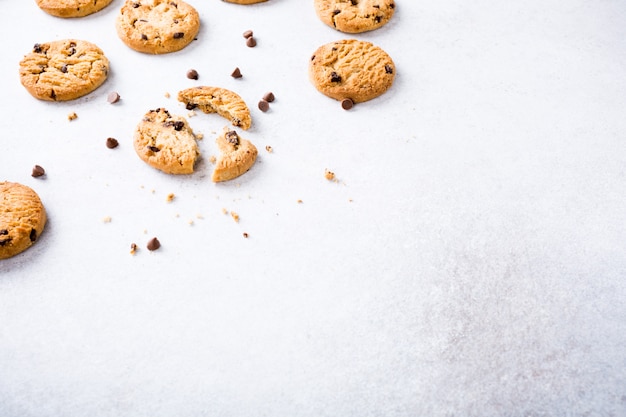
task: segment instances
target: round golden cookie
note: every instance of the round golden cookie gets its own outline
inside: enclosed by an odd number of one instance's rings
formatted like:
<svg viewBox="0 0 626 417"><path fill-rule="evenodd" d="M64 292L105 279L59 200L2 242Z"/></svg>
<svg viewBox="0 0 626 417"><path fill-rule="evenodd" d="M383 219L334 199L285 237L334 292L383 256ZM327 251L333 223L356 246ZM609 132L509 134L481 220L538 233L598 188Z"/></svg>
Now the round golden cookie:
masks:
<svg viewBox="0 0 626 417"><path fill-rule="evenodd" d="M249 109L243 99L237 94L225 88L205 86L199 86L183 90L178 93L178 100L184 103L189 111L198 108L206 114L216 113L230 121L233 126L239 127L245 130L249 129L251 125L251 118Z"/></svg>
<svg viewBox="0 0 626 417"><path fill-rule="evenodd" d="M9 258L23 252L35 243L43 231L47 220L45 209L37 193L29 187L18 183L6 182L0 182L0 260Z"/></svg>
<svg viewBox="0 0 626 417"><path fill-rule="evenodd" d="M134 148L138 156L149 165L169 174L188 174L193 173L195 163L200 154L194 133L183 117L170 114L166 109L160 108L148 111L137 126L134 135Z"/></svg>
<svg viewBox="0 0 626 417"><path fill-rule="evenodd" d="M70 18L83 17L97 12L101 10L112 2L112 0L35 0L40 9L51 15L64 18Z"/></svg>
<svg viewBox="0 0 626 417"><path fill-rule="evenodd" d="M216 140L220 154L216 160L216 164L212 176L212 182L219 182L231 180L240 176L247 172L255 163L258 152L257 148L248 140L241 138L236 131L225 128L222 133Z"/></svg>
<svg viewBox="0 0 626 417"><path fill-rule="evenodd" d="M248 5L253 4L259 3L267 1L268 0L223 0L223 1L236 4Z"/></svg>
<svg viewBox="0 0 626 417"><path fill-rule="evenodd" d="M107 78L109 70L109 62L107 58L99 47L87 41L72 39L68 39L35 44L32 51L23 58L20 63L20 81L30 94L36 98L48 101L63 101L72 100L90 93L102 85Z"/></svg>
<svg viewBox="0 0 626 417"><path fill-rule="evenodd" d="M318 16L321 20L329 26L346 33L361 33L379 28L387 23L392 17L395 11L395 4L394 0L315 0L315 9Z"/></svg>
<svg viewBox="0 0 626 417"><path fill-rule="evenodd" d="M320 46L312 56L309 65L309 74L311 81L318 91L329 97L339 100L349 99L356 103L368 101L381 95L392 86L395 76L395 66L391 58L385 51L369 42L357 40L341 40Z"/></svg>
<svg viewBox="0 0 626 417"><path fill-rule="evenodd" d="M199 31L200 25L200 19L197 10L189 4L181 0L126 0L116 20L116 29L119 37L129 47L139 52L151 54L163 54L178 51L184 48L194 40Z"/></svg>

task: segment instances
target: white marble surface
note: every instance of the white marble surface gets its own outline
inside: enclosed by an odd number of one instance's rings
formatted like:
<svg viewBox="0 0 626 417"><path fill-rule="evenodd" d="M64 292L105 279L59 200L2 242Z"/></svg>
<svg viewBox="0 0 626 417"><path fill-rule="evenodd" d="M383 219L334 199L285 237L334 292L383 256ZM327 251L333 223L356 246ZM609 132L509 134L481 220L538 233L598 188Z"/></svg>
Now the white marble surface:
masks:
<svg viewBox="0 0 626 417"><path fill-rule="evenodd" d="M625 416L626 408L626 2L614 0L442 1L399 0L394 21L378 31L356 36L382 46L397 63L397 82L385 96L346 112L310 86L306 73L310 54L323 43L347 37L321 24L309 0L273 0L250 8L211 0L189 0L199 10L203 25L197 41L182 52L166 56L145 56L129 49L115 36L114 21L122 0L93 16L66 21L43 14L32 0L1 0L3 49L0 67L0 179L25 183L38 191L49 212L49 224L37 245L19 256L0 262L0 417L167 417L568 416ZM145 166L132 150L132 131L146 110L162 106L184 115L187 111L164 93L203 83L237 90L252 108L254 127L245 135L261 149L258 164L240 180L216 185L209 181L215 134L227 123L217 116L199 115L188 120L205 137L200 145L206 159L192 176L171 177ZM111 78L95 93L70 103L44 103L31 98L18 82L18 62L34 43L70 37L83 38L101 46L111 61ZM267 114L256 109L256 102L269 89L278 97ZM247 49L241 35L246 28L254 30L259 46ZM164 246L149 253L144 244L156 235ZM113 106L105 101L109 91L119 91L123 101ZM30 177L34 163L47 169L43 180ZM116 137L122 145L113 151L104 147L106 137ZM337 173L337 184L323 179L326 167ZM184 77L189 67L199 70L198 82ZM229 74L238 65L245 77L235 81ZM141 247L134 257L128 253L132 241ZM239 224L222 211L238 212ZM69 123L66 115L74 110L79 118Z"/></svg>

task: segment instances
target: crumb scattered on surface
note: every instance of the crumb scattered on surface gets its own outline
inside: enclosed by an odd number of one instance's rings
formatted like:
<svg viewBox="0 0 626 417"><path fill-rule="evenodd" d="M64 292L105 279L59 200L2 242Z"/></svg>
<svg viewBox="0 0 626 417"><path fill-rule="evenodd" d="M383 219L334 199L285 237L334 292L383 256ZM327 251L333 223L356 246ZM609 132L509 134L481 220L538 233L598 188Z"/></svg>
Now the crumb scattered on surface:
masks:
<svg viewBox="0 0 626 417"><path fill-rule="evenodd" d="M166 200L168 203L173 201L175 198L175 194L173 193L169 193L166 198Z"/></svg>
<svg viewBox="0 0 626 417"><path fill-rule="evenodd" d="M248 238L249 236L250 235L246 232L243 232L243 236L244 238Z"/></svg>
<svg viewBox="0 0 626 417"><path fill-rule="evenodd" d="M196 111L192 110L187 113L188 117L190 117L190 118L195 116L197 115Z"/></svg>
<svg viewBox="0 0 626 417"><path fill-rule="evenodd" d="M227 214L229 213L227 209L226 208L222 208L222 213L226 215Z"/></svg>
<svg viewBox="0 0 626 417"><path fill-rule="evenodd" d="M74 112L70 112L67 117L69 121L70 121L74 120L78 118L78 115Z"/></svg>
<svg viewBox="0 0 626 417"><path fill-rule="evenodd" d="M216 156L215 155L211 155L209 159L209 162L213 164L215 164L217 160Z"/></svg>
<svg viewBox="0 0 626 417"><path fill-rule="evenodd" d="M298 204L302 204L303 202L303 200L299 199L297 201Z"/></svg>
<svg viewBox="0 0 626 417"><path fill-rule="evenodd" d="M138 247L136 243L131 243L130 248L130 253L131 255L135 255L138 249Z"/></svg>
<svg viewBox="0 0 626 417"><path fill-rule="evenodd" d="M170 93L169 92L165 92L164 96L166 97L164 98L170 98Z"/></svg>
<svg viewBox="0 0 626 417"><path fill-rule="evenodd" d="M239 214L235 212L231 212L231 217L232 217L234 221L238 223L240 219Z"/></svg>
<svg viewBox="0 0 626 417"><path fill-rule="evenodd" d="M195 138L198 140L202 140L204 138L204 134L202 133L195 133Z"/></svg>
<svg viewBox="0 0 626 417"><path fill-rule="evenodd" d="M109 216L106 216L101 220L105 223L110 223L112 220L113 219Z"/></svg>
<svg viewBox="0 0 626 417"><path fill-rule="evenodd" d="M268 144L265 148L268 153L272 153L273 152L273 148L269 145Z"/></svg>
<svg viewBox="0 0 626 417"><path fill-rule="evenodd" d="M324 175L326 179L330 181L335 179L335 173L327 169L325 169L325 173Z"/></svg>
<svg viewBox="0 0 626 417"><path fill-rule="evenodd" d="M191 218L188 222L189 225L192 226L194 225L194 220L192 219Z"/></svg>
<svg viewBox="0 0 626 417"><path fill-rule="evenodd" d="M196 218L199 219L204 219L204 216L201 214L196 214Z"/></svg>

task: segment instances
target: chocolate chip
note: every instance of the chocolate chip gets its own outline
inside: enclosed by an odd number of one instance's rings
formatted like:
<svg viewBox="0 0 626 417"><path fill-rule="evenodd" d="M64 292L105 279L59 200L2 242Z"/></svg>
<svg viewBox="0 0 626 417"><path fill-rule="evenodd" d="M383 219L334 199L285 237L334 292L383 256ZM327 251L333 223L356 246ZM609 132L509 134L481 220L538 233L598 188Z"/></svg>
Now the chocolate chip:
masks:
<svg viewBox="0 0 626 417"><path fill-rule="evenodd" d="M33 177L37 178L42 176L45 175L45 171L44 168L38 165L35 165L32 170L32 177Z"/></svg>
<svg viewBox="0 0 626 417"><path fill-rule="evenodd" d="M141 34L141 39L145 41L149 39L148 38L146 34Z"/></svg>
<svg viewBox="0 0 626 417"><path fill-rule="evenodd" d="M61 67L60 71L63 73L67 73L68 69L68 68L67 64L65 64Z"/></svg>
<svg viewBox="0 0 626 417"><path fill-rule="evenodd" d="M250 36L246 41L246 45L249 47L254 47L258 44L253 36Z"/></svg>
<svg viewBox="0 0 626 417"><path fill-rule="evenodd" d="M56 101L56 94L54 90L52 88L50 95L50 97L51 99Z"/></svg>
<svg viewBox="0 0 626 417"><path fill-rule="evenodd" d="M388 74L393 74L393 69L391 65L387 64L385 66L385 72Z"/></svg>
<svg viewBox="0 0 626 417"><path fill-rule="evenodd" d="M340 13L342 12L338 9L334 9L336 10L333 10L332 14L335 15L339 14Z"/></svg>
<svg viewBox="0 0 626 417"><path fill-rule="evenodd" d="M147 245L147 249L151 251L153 251L159 249L161 245L159 241L156 237L154 237L148 241Z"/></svg>
<svg viewBox="0 0 626 417"><path fill-rule="evenodd" d="M11 237L7 237L9 238L0 239L0 246L4 246L9 243L10 243L12 239Z"/></svg>
<svg viewBox="0 0 626 417"><path fill-rule="evenodd" d="M180 39L184 38L184 32L177 32L173 34L173 38L176 39Z"/></svg>
<svg viewBox="0 0 626 417"><path fill-rule="evenodd" d="M275 99L275 97L273 93L272 92L268 92L263 96L263 100L267 101L269 103L273 102Z"/></svg>
<svg viewBox="0 0 626 417"><path fill-rule="evenodd" d="M243 37L247 39L253 36L253 31L251 30L247 30L243 32Z"/></svg>
<svg viewBox="0 0 626 417"><path fill-rule="evenodd" d="M155 152L155 153L160 152L160 148L159 148L155 146L151 146L151 145L147 147L150 151Z"/></svg>
<svg viewBox="0 0 626 417"><path fill-rule="evenodd" d="M193 110L199 106L195 103L188 102L190 103L187 103L185 107L186 107L186 110Z"/></svg>
<svg viewBox="0 0 626 417"><path fill-rule="evenodd" d="M268 101L261 99L258 103L258 107L262 112L266 112L268 111L270 106L269 105Z"/></svg>
<svg viewBox="0 0 626 417"><path fill-rule="evenodd" d="M225 133L225 137L228 142L234 145L239 145L239 137L236 131L229 131Z"/></svg>
<svg viewBox="0 0 626 417"><path fill-rule="evenodd" d="M9 233L7 229L1 229L0 232L0 236L3 235L8 235L8 233Z"/></svg>
<svg viewBox="0 0 626 417"><path fill-rule="evenodd" d="M112 149L116 148L119 144L118 140L114 139L116 138L109 137L108 139L107 137L106 144L107 148Z"/></svg>
<svg viewBox="0 0 626 417"><path fill-rule="evenodd" d="M191 70L188 70L186 75L188 79L198 80L199 76L198 72L194 69L189 69Z"/></svg>
<svg viewBox="0 0 626 417"><path fill-rule="evenodd" d="M236 67L231 74L232 77L236 79L242 78L243 76L239 68L237 67Z"/></svg>
<svg viewBox="0 0 626 417"><path fill-rule="evenodd" d="M29 236L29 238L31 242L35 242L37 238L37 233L36 229L32 228L30 233Z"/></svg>
<svg viewBox="0 0 626 417"><path fill-rule="evenodd" d="M375 16L374 20L376 23L380 23L382 19L382 17L380 16Z"/></svg>
<svg viewBox="0 0 626 417"><path fill-rule="evenodd" d="M175 121L177 122L174 122L173 126L176 131L178 131L182 130L184 126L184 122L180 121Z"/></svg>
<svg viewBox="0 0 626 417"><path fill-rule="evenodd" d="M331 74L331 82L341 82L342 78L341 77L339 74L333 71Z"/></svg>
<svg viewBox="0 0 626 417"><path fill-rule="evenodd" d="M341 105L344 110L348 110L352 108L354 105L354 101L349 98L347 98L342 100Z"/></svg>
<svg viewBox="0 0 626 417"><path fill-rule="evenodd" d="M243 236L244 238L248 238L249 236L250 235L246 232L243 232Z"/></svg>
<svg viewBox="0 0 626 417"><path fill-rule="evenodd" d="M42 53L43 51L42 45L38 43L35 43L33 47L33 52L38 53Z"/></svg>
<svg viewBox="0 0 626 417"><path fill-rule="evenodd" d="M107 101L112 104L117 103L120 99L120 95L116 92L110 92L107 97Z"/></svg>
<svg viewBox="0 0 626 417"><path fill-rule="evenodd" d="M132 4L133 9L134 8L136 8L140 7L140 3L135 2L135 3Z"/></svg>
<svg viewBox="0 0 626 417"><path fill-rule="evenodd" d="M76 53L76 49L73 47L71 47L68 52L68 56L71 56L75 54Z"/></svg>

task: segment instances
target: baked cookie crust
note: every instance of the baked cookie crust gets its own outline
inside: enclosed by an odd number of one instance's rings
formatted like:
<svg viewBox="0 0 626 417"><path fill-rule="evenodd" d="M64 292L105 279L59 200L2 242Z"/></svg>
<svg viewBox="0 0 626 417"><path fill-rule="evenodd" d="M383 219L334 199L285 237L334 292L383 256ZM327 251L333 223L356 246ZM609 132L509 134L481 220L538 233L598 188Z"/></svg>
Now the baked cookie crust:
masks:
<svg viewBox="0 0 626 417"><path fill-rule="evenodd" d="M21 83L33 97L48 101L64 101L76 99L92 92L106 81L109 71L109 61L100 48L94 44L83 40L71 39L52 41L53 42L35 44L32 51L21 60L19 67Z"/></svg>
<svg viewBox="0 0 626 417"><path fill-rule="evenodd" d="M116 20L116 30L119 37L127 46L139 52L151 54L164 54L178 51L189 45L195 38L199 31L200 25L200 19L197 10L189 4L181 0L126 0L119 13Z"/></svg>
<svg viewBox="0 0 626 417"><path fill-rule="evenodd" d="M47 13L56 17L69 18L74 18L83 17L98 12L110 4L113 0L36 0L38 7Z"/></svg>
<svg viewBox="0 0 626 417"><path fill-rule="evenodd" d="M30 247L38 240L44 229L47 219L45 208L36 192L29 187L18 183L8 182L0 182L0 260L12 257L24 251Z"/></svg>
<svg viewBox="0 0 626 417"><path fill-rule="evenodd" d="M255 163L258 152L257 148L248 140L244 139L234 130L225 127L222 133L216 140L220 154L217 158L216 164L212 176L212 182L221 182L231 180L240 176L247 172Z"/></svg>
<svg viewBox="0 0 626 417"><path fill-rule="evenodd" d="M231 3L245 5L249 5L264 2L268 0L222 0L229 3Z"/></svg>
<svg viewBox="0 0 626 417"><path fill-rule="evenodd" d="M339 100L350 99L355 103L364 102L375 98L383 94L392 86L396 71L393 61L389 55L379 47L369 42L351 39L333 42L323 45L316 50L310 59L309 70L310 80L317 90L329 97Z"/></svg>
<svg viewBox="0 0 626 417"><path fill-rule="evenodd" d="M394 0L315 0L315 9L317 14L320 19L329 26L339 31L347 33L360 33L377 29L388 23L393 16L395 11L395 4Z"/></svg>
<svg viewBox="0 0 626 417"><path fill-rule="evenodd" d="M234 92L224 88L207 86L199 86L183 90L178 93L178 100L184 103L189 111L197 108L207 114L216 113L230 121L233 126L246 130L250 128L251 124L251 117L249 109L245 102L239 95Z"/></svg>

